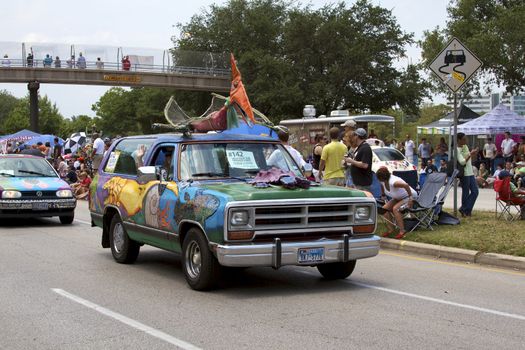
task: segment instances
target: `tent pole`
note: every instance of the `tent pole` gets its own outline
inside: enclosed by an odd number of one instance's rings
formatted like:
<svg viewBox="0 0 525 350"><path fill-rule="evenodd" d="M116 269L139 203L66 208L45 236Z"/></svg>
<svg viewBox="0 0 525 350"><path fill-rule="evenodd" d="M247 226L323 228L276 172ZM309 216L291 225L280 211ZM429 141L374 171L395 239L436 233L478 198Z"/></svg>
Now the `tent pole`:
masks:
<svg viewBox="0 0 525 350"><path fill-rule="evenodd" d="M453 170L456 171L457 169L457 151L458 147L457 132L458 117L457 110L457 94L458 93L454 92L454 121L453 125L454 133L454 143L452 151L453 153ZM457 182L455 179L454 184L454 215L457 216Z"/></svg>

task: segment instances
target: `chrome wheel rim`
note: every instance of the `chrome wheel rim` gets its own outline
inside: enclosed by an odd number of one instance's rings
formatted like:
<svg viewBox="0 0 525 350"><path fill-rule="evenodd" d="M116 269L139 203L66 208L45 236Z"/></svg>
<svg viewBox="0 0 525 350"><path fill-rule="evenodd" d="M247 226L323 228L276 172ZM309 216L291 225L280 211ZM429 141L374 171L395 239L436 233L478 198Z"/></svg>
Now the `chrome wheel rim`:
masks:
<svg viewBox="0 0 525 350"><path fill-rule="evenodd" d="M125 241L125 234L124 229L122 223L117 223L114 228L113 233L113 246L116 253L121 253L124 247Z"/></svg>
<svg viewBox="0 0 525 350"><path fill-rule="evenodd" d="M185 260L186 270L191 278L194 279L199 277L201 269L201 252L199 246L196 241L191 241L188 246L186 252Z"/></svg>

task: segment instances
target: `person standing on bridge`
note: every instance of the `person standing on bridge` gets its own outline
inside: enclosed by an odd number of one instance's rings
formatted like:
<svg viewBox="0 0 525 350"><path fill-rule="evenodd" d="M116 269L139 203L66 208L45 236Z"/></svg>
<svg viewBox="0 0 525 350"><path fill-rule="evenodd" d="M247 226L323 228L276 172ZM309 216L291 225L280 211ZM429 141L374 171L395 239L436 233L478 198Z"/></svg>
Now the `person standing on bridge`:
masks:
<svg viewBox="0 0 525 350"><path fill-rule="evenodd" d="M61 61L59 57L60 56L56 56L54 63L55 68L61 68Z"/></svg>
<svg viewBox="0 0 525 350"><path fill-rule="evenodd" d="M75 63L75 57L73 54L70 59L68 59L66 63L67 63L68 68L72 69L73 67L74 69Z"/></svg>
<svg viewBox="0 0 525 350"><path fill-rule="evenodd" d="M131 67L131 63L129 59L129 56L125 56L122 60L122 69L126 71L129 71Z"/></svg>
<svg viewBox="0 0 525 350"><path fill-rule="evenodd" d="M11 66L11 61L9 59L7 54L5 54L3 59L1 63L2 67L6 67L7 68Z"/></svg>
<svg viewBox="0 0 525 350"><path fill-rule="evenodd" d="M49 54L46 54L46 56L43 60L43 64L44 68L50 68L53 62L53 60Z"/></svg>
<svg viewBox="0 0 525 350"><path fill-rule="evenodd" d="M86 60L82 53L79 53L79 56L77 62L77 68L82 69L86 69Z"/></svg>
<svg viewBox="0 0 525 350"><path fill-rule="evenodd" d="M28 53L27 60L27 66L29 67L33 67L33 55L30 51L30 53Z"/></svg>
<svg viewBox="0 0 525 350"><path fill-rule="evenodd" d="M102 59L99 57L98 56L96 63L96 65L97 69L102 70L104 69L104 62L100 60Z"/></svg>

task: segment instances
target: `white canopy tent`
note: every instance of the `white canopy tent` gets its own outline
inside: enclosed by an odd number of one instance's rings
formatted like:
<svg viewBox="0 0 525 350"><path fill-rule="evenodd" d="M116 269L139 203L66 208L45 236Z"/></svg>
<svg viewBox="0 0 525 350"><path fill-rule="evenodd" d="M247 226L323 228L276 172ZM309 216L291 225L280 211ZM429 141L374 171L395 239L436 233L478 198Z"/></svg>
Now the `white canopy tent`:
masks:
<svg viewBox="0 0 525 350"><path fill-rule="evenodd" d="M481 134L491 135L500 134L509 131L514 134L520 134L525 133L525 117L518 114L510 110L507 106L500 104L494 108L494 109L478 118L472 120L463 124L457 126L457 133L461 132L467 135L483 135Z"/></svg>

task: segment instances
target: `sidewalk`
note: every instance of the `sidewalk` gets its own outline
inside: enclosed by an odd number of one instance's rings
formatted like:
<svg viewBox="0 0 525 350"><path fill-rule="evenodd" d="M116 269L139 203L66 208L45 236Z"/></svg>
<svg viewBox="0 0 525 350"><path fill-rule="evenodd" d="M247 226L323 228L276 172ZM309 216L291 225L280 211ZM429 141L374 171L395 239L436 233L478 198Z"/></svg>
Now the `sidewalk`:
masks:
<svg viewBox="0 0 525 350"><path fill-rule="evenodd" d="M490 189L479 189L479 195L474 206L474 210L489 211L495 211L496 202L495 197L496 199L496 193L493 189L489 188ZM448 194L444 204L444 208L449 209L453 209L453 200L454 196L453 191L453 187ZM459 208L461 205L461 196L462 192L460 187L458 187L457 198L457 207Z"/></svg>

